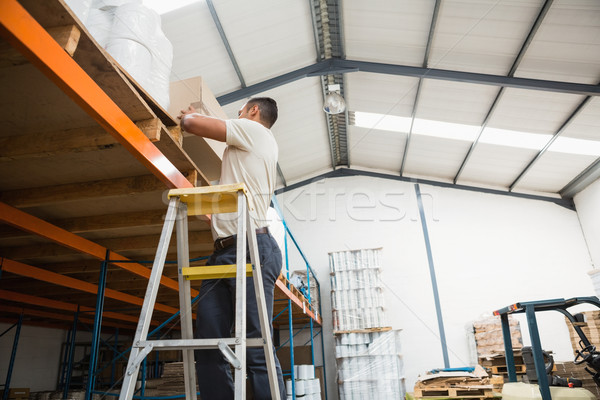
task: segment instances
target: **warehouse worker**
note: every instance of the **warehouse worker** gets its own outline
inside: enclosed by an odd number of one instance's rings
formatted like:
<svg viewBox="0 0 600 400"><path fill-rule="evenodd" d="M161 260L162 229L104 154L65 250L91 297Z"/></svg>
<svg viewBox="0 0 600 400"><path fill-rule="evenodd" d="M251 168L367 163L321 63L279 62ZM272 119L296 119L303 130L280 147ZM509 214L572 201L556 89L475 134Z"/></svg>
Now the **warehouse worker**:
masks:
<svg viewBox="0 0 600 400"><path fill-rule="evenodd" d="M220 184L245 183L254 201L256 211L253 217L258 227L256 231L269 322L272 318L274 287L282 266L282 254L276 242L267 229L267 212L275 187L278 146L270 129L277 119L278 111L276 102L269 97L250 98L238 113L238 119L223 120L198 114L191 106L180 113L181 128L188 133L225 142L227 147L223 155ZM230 337L235 319L235 277L226 279L206 280L201 284L196 323L196 338ZM220 350L196 350L196 365L200 394L203 400L234 399L234 387L230 367ZM205 265L236 264L237 213L212 215L212 228L215 250ZM247 363L248 377L252 385L256 399L272 400L263 348L247 348ZM247 337L262 337L255 294L252 278L247 278ZM275 355L279 387L282 399L286 398L280 363Z"/></svg>

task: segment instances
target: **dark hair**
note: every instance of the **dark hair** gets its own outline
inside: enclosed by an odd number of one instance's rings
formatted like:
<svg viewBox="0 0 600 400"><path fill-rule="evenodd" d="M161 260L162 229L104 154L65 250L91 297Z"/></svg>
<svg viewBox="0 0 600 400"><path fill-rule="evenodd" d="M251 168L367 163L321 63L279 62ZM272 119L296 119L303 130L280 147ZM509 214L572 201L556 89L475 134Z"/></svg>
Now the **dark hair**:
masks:
<svg viewBox="0 0 600 400"><path fill-rule="evenodd" d="M276 121L278 117L278 109L276 101L271 98L267 97L257 97L255 98L250 98L246 103L248 108L257 105L259 109L262 122L270 129Z"/></svg>

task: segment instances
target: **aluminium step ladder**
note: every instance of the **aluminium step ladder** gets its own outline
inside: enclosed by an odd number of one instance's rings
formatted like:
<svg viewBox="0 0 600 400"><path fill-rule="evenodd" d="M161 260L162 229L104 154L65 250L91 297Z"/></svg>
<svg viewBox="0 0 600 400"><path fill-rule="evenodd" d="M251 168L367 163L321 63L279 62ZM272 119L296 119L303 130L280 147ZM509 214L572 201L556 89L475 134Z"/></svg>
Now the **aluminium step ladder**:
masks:
<svg viewBox="0 0 600 400"><path fill-rule="evenodd" d="M169 205L147 288L121 390L119 400L132 400L141 363L152 350L179 349L183 351L183 358L186 400L196 400L196 377L194 361L194 349L219 349L235 369L234 378L235 400L246 399L246 347L264 347L272 399L280 399L274 356L263 286L256 234L250 211L254 209L252 199L244 184L236 184L169 190ZM236 265L201 267L189 267L188 229L187 216L237 212L238 238L247 237L251 264L246 264L246 240L237 240ZM235 322L235 337L229 338L193 339L190 279L231 278L236 277ZM156 299L174 225L176 226L181 334L182 340L147 340L152 313ZM246 276L253 276L262 335L262 338L246 338Z"/></svg>

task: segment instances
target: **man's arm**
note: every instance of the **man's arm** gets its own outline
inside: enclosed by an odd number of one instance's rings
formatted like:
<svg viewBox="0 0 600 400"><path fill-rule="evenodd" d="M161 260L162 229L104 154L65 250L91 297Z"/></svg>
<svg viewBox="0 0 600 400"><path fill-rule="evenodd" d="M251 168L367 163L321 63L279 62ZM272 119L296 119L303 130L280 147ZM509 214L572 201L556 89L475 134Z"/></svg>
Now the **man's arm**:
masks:
<svg viewBox="0 0 600 400"><path fill-rule="evenodd" d="M227 130L225 121L220 119L199 114L193 107L189 106L187 110L182 110L178 118L181 120L180 125L182 130L195 135L224 142L226 141L226 130Z"/></svg>

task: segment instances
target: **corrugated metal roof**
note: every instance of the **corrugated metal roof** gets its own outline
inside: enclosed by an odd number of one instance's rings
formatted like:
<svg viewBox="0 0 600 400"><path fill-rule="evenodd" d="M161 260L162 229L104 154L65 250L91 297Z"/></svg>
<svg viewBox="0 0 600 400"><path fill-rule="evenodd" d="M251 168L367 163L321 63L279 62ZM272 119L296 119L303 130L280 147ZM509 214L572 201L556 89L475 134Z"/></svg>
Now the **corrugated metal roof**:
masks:
<svg viewBox="0 0 600 400"><path fill-rule="evenodd" d="M214 11L222 28L220 33L205 1L201 0L189 6L163 15L163 29L175 46L173 80L202 75L216 96L226 99L225 109L232 118L249 95L270 94L280 103L281 117L273 129L280 146L280 168L286 183L297 182L344 165L436 180L556 194L597 160L595 155L557 152L557 137L585 139L594 143L600 142L600 88L600 3L594 0L426 0L376 1L340 0L297 2L262 0L244 2L233 0L214 2ZM354 111L416 119L399 130L384 131L353 126ZM350 118L332 119L324 114L321 106L328 82L341 82ZM532 133L540 139L535 146L498 142L498 138L528 137ZM436 132L419 132L417 126L439 126ZM469 135L459 139L451 130L469 130ZM600 167L593 167L587 176L600 176ZM449 127L443 123L464 124L468 127ZM233 58L238 63L239 74L233 66ZM493 129L495 140L488 141ZM223 37L232 51L229 55Z"/></svg>

